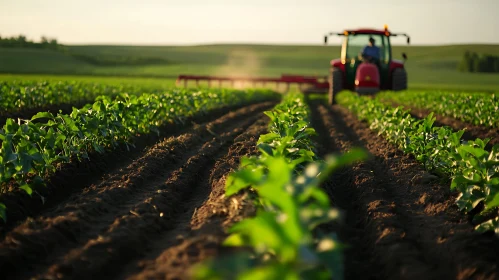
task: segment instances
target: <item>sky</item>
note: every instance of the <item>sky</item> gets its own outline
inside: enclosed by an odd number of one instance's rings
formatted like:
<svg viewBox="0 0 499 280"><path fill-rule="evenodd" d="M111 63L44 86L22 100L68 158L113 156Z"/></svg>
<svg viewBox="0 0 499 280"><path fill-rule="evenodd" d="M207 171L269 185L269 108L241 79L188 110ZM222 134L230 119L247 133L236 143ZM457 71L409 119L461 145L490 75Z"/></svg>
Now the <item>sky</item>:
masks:
<svg viewBox="0 0 499 280"><path fill-rule="evenodd" d="M470 43L499 43L499 0L298 0L184 0L180 1L162 0L0 0L0 36L26 35L29 39L38 41L42 35L54 38L64 44L116 44L139 45L186 45L224 43L290 44L319 45L323 43L323 35L330 31L341 32L345 29L365 27L382 29L386 23L392 32L407 32L411 37L411 45L432 45ZM393 43L404 44L404 39L395 39Z"/></svg>

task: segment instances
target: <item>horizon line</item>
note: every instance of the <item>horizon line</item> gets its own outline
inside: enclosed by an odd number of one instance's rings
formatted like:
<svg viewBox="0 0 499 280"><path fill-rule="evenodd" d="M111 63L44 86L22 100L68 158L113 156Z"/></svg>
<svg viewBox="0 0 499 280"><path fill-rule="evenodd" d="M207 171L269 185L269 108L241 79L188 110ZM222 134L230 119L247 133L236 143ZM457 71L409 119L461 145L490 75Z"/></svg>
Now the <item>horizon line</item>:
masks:
<svg viewBox="0 0 499 280"><path fill-rule="evenodd" d="M286 43L252 42L217 42L195 43L186 44L164 43L121 43L111 42L99 43L95 42L83 43L72 43L68 44L60 42L63 46L126 46L135 47L133 46L142 47L188 47L211 46L293 46L316 47L337 47L342 45L340 44L329 44L325 45L323 44L301 43ZM457 42L455 43L439 43L417 44L392 44L392 46L409 46L422 47L455 46L482 45L491 45L489 46L499 45L499 42L492 43L490 42Z"/></svg>

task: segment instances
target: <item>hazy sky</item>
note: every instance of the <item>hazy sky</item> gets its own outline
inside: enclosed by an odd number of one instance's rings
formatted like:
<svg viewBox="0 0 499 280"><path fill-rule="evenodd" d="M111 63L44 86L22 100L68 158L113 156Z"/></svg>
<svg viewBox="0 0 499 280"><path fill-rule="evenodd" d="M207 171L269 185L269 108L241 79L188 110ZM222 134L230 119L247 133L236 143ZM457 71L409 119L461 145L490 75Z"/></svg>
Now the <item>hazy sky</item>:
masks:
<svg viewBox="0 0 499 280"><path fill-rule="evenodd" d="M0 36L7 36L23 34L36 41L43 35L57 38L60 42L68 44L97 43L130 44L183 44L248 42L255 43L322 44L323 34L329 31L341 31L346 28L369 27L382 28L385 23L395 32L408 32L413 44L492 43L499 43L499 0L314 0L185 0L179 1L163 0L0 0ZM403 43L401 38L398 42Z"/></svg>

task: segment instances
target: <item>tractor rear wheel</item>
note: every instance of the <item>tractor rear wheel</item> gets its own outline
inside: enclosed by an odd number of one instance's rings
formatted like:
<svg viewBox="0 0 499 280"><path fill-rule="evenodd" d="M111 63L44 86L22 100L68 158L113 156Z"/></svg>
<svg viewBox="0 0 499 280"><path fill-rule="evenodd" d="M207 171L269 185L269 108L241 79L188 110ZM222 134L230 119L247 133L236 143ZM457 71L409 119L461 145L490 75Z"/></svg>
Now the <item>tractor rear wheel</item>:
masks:
<svg viewBox="0 0 499 280"><path fill-rule="evenodd" d="M393 91L397 91L406 90L407 88L407 73L405 69L403 68L397 68L393 70L392 75L392 89Z"/></svg>
<svg viewBox="0 0 499 280"><path fill-rule="evenodd" d="M340 92L343 88L343 74L341 70L338 68L334 67L330 69L330 70L328 82L329 82L329 104L331 105L336 104L336 94Z"/></svg>

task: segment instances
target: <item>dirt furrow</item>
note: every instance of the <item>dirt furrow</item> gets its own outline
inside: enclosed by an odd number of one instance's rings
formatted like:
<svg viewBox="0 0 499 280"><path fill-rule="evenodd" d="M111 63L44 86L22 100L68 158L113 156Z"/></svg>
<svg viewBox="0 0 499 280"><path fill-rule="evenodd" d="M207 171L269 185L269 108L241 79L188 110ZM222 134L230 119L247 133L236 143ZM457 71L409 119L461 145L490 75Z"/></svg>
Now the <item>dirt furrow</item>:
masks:
<svg viewBox="0 0 499 280"><path fill-rule="evenodd" d="M323 146L345 151L354 146L364 147L369 151L371 158L346 170L351 175L341 174L347 180L328 183L333 198L342 209L346 203L349 217L342 235L344 239L353 249L347 251L347 268L346 275L351 279L444 279L495 278L499 277L498 266L495 261L499 256L499 245L496 238L476 233L465 217L454 205L455 194L451 193L448 187L433 181L418 163L392 146L343 108L337 106L330 108L323 105L313 105L317 121L323 124L316 124L320 134L325 132L330 139L322 139ZM344 203L338 202L337 195Z"/></svg>
<svg viewBox="0 0 499 280"><path fill-rule="evenodd" d="M340 224L335 223L329 224L323 226L324 230L338 233L341 240L349 246L344 252L345 275L346 279L362 279L370 266L373 260L370 252L362 241L362 237L365 229L360 223L363 214L358 211L358 206L352 203L352 197L354 197L353 188L351 187L354 183L354 172L351 167L344 167L334 172L328 181L325 182L322 187L328 194L333 206L339 209L342 217ZM326 116L328 112L324 112L324 107L321 106L321 112L319 112L320 101L309 102L311 109L311 121L318 134L315 140L319 156L324 157L328 154L346 151L352 148L352 143L347 140L349 139L344 130L339 130L333 119Z"/></svg>
<svg viewBox="0 0 499 280"><path fill-rule="evenodd" d="M19 274L21 265L25 272L38 271L43 278L71 275L83 278L94 275L106 264L124 260L141 250L140 244L147 240L147 233L157 232L169 226L168 222L175 213L175 202L182 201L181 197L189 193L188 185L184 188L179 187L176 180L194 180L196 174L222 146L257 119L262 111L271 107L273 102L246 107L206 124L198 126L179 136L169 138L146 151L141 157L125 168L111 175L101 183L87 188L80 194L74 196L55 210L32 221L28 221L7 234L0 246L0 266L7 276L29 275L31 273Z"/></svg>
<svg viewBox="0 0 499 280"><path fill-rule="evenodd" d="M125 272L120 279L183 279L188 278L189 270L193 265L207 258L221 254L231 250L220 246L226 236L228 227L245 217L252 215L254 208L250 201L245 201L245 195L238 195L229 199L224 196L225 190L225 182L228 174L238 168L241 157L257 153L256 143L260 135L266 132L268 118L264 117L257 122L241 135L236 138L226 154L219 158L210 170L206 170L204 174L205 179L202 180L198 189L208 191L208 195L204 194L200 197L194 198L187 204L190 210L181 215L174 229L152 244L153 249L145 257L138 261L136 266L130 266L130 270Z"/></svg>
<svg viewBox="0 0 499 280"><path fill-rule="evenodd" d="M53 278L59 275L67 275L73 278L84 279L101 275L108 277L120 272L118 268L142 252L152 237L164 230L173 227L177 216L188 210L189 200L202 201L208 194L205 189L200 189L199 186L205 179L203 175L203 169L207 166L217 157L216 153L239 133L243 131L247 125L243 124L229 133L222 135L221 139L215 139L206 143L190 157L185 165L171 173L163 184L163 179L150 183L154 188L155 192L149 191L146 186L146 193L139 198L140 202L130 209L128 213L115 220L106 231L95 238L87 241L85 245L69 252L64 258L62 262L58 262L50 267L46 273L41 275L40 279Z"/></svg>
<svg viewBox="0 0 499 280"><path fill-rule="evenodd" d="M72 194L80 192L85 188L100 181L109 174L114 174L129 165L136 159L142 156L146 148L168 137L185 133L189 131L197 123L205 123L220 118L229 112L238 110L244 107L253 106L259 106L256 104L269 104L268 102L258 103L225 107L214 110L204 114L196 115L187 119L185 127L173 124L166 125L160 128L161 134L161 138L154 134L145 135L138 137L135 141L135 147L129 150L125 147L120 148L102 155L95 153L90 155L90 159L82 162L76 162L63 165L54 175L47 179L47 186L36 188L32 196L27 195L24 191L18 189L8 193L4 193L0 194L0 201L6 205L8 210L8 216L7 225L0 221L0 238L4 237L5 233L12 229L20 223L28 218L35 218L43 213L48 209L56 207L65 200Z"/></svg>

